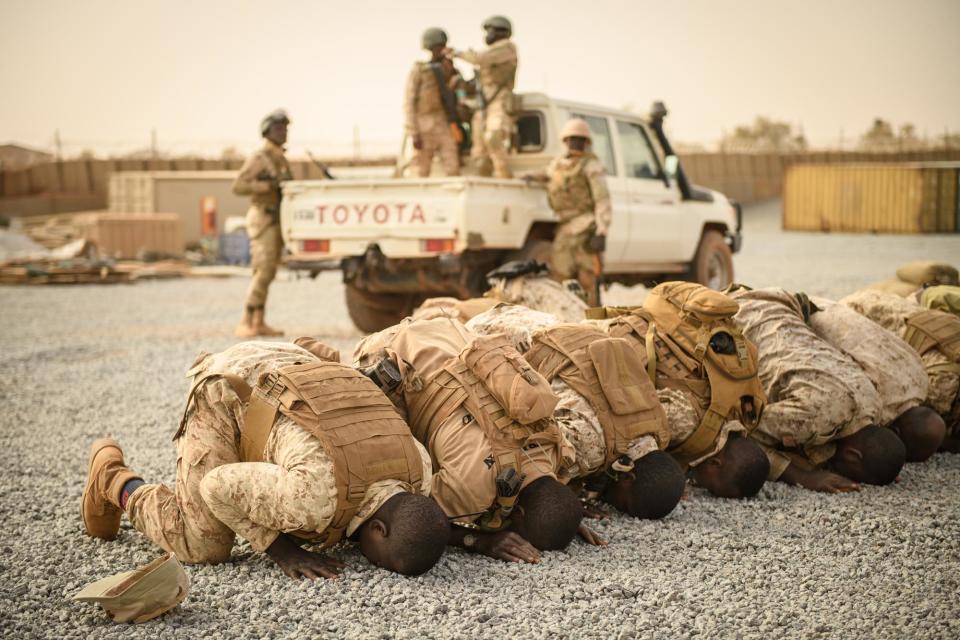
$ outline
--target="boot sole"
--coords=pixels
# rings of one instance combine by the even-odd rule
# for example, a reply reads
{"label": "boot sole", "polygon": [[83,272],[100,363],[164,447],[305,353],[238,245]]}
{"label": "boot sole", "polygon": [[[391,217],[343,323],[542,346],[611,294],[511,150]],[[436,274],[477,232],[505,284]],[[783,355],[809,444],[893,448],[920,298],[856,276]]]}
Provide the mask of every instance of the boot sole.
{"label": "boot sole", "polygon": [[92,472],[93,464],[98,453],[103,449],[109,447],[113,447],[119,450],[123,454],[122,449],[117,441],[111,438],[101,438],[93,442],[91,446],[88,461],[88,471],[85,486],[81,500],[81,515],[86,533],[90,536],[105,539],[113,539],[119,530],[119,527],[112,535],[108,536],[97,535],[91,532],[88,526],[86,511],[86,507],[92,488],[91,476]]}

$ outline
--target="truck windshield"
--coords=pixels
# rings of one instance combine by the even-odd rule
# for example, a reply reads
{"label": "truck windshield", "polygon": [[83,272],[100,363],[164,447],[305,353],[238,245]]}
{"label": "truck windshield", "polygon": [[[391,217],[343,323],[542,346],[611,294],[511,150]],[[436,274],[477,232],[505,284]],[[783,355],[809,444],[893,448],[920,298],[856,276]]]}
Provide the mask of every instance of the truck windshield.
{"label": "truck windshield", "polygon": [[618,174],[615,164],[609,128],[605,117],[595,116],[579,113],[571,113],[570,118],[582,118],[587,122],[590,128],[592,136],[592,141],[591,150],[598,158],[603,163],[608,175],[613,176]]}
{"label": "truck windshield", "polygon": [[623,157],[623,161],[626,177],[654,179],[663,179],[658,159],[642,126],[638,124],[617,120],[617,126]]}

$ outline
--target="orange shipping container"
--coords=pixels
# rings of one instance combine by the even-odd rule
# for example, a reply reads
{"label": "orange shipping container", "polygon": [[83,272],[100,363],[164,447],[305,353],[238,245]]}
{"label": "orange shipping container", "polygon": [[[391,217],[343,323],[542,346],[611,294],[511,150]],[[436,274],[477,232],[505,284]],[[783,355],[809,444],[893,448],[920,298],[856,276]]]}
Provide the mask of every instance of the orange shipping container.
{"label": "orange shipping container", "polygon": [[784,207],[783,228],[790,230],[895,233],[955,233],[960,231],[960,183],[960,162],[928,162],[923,163],[873,164],[796,164],[787,170],[784,188]]}

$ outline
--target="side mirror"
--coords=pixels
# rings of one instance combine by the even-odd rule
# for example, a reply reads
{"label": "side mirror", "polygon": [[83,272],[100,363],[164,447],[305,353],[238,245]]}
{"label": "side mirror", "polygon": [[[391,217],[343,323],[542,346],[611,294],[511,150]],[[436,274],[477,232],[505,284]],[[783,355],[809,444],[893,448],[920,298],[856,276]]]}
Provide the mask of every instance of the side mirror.
{"label": "side mirror", "polygon": [[676,177],[679,166],[679,158],[675,155],[668,155],[665,159],[664,166],[665,172],[667,176],[672,179]]}

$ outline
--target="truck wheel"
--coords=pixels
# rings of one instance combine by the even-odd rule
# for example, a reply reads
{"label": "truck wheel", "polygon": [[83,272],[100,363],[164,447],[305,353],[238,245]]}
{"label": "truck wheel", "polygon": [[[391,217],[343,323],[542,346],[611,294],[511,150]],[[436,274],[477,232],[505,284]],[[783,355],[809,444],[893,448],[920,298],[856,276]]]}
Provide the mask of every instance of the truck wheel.
{"label": "truck wheel", "polygon": [[351,319],[360,330],[366,333],[374,333],[396,324],[411,313],[414,307],[415,300],[414,296],[403,294],[371,293],[348,284],[346,288],[346,304]]}
{"label": "truck wheel", "polygon": [[734,269],[731,251],[720,231],[708,230],[704,233],[689,272],[689,279],[716,290],[722,290],[731,284],[734,279]]}

